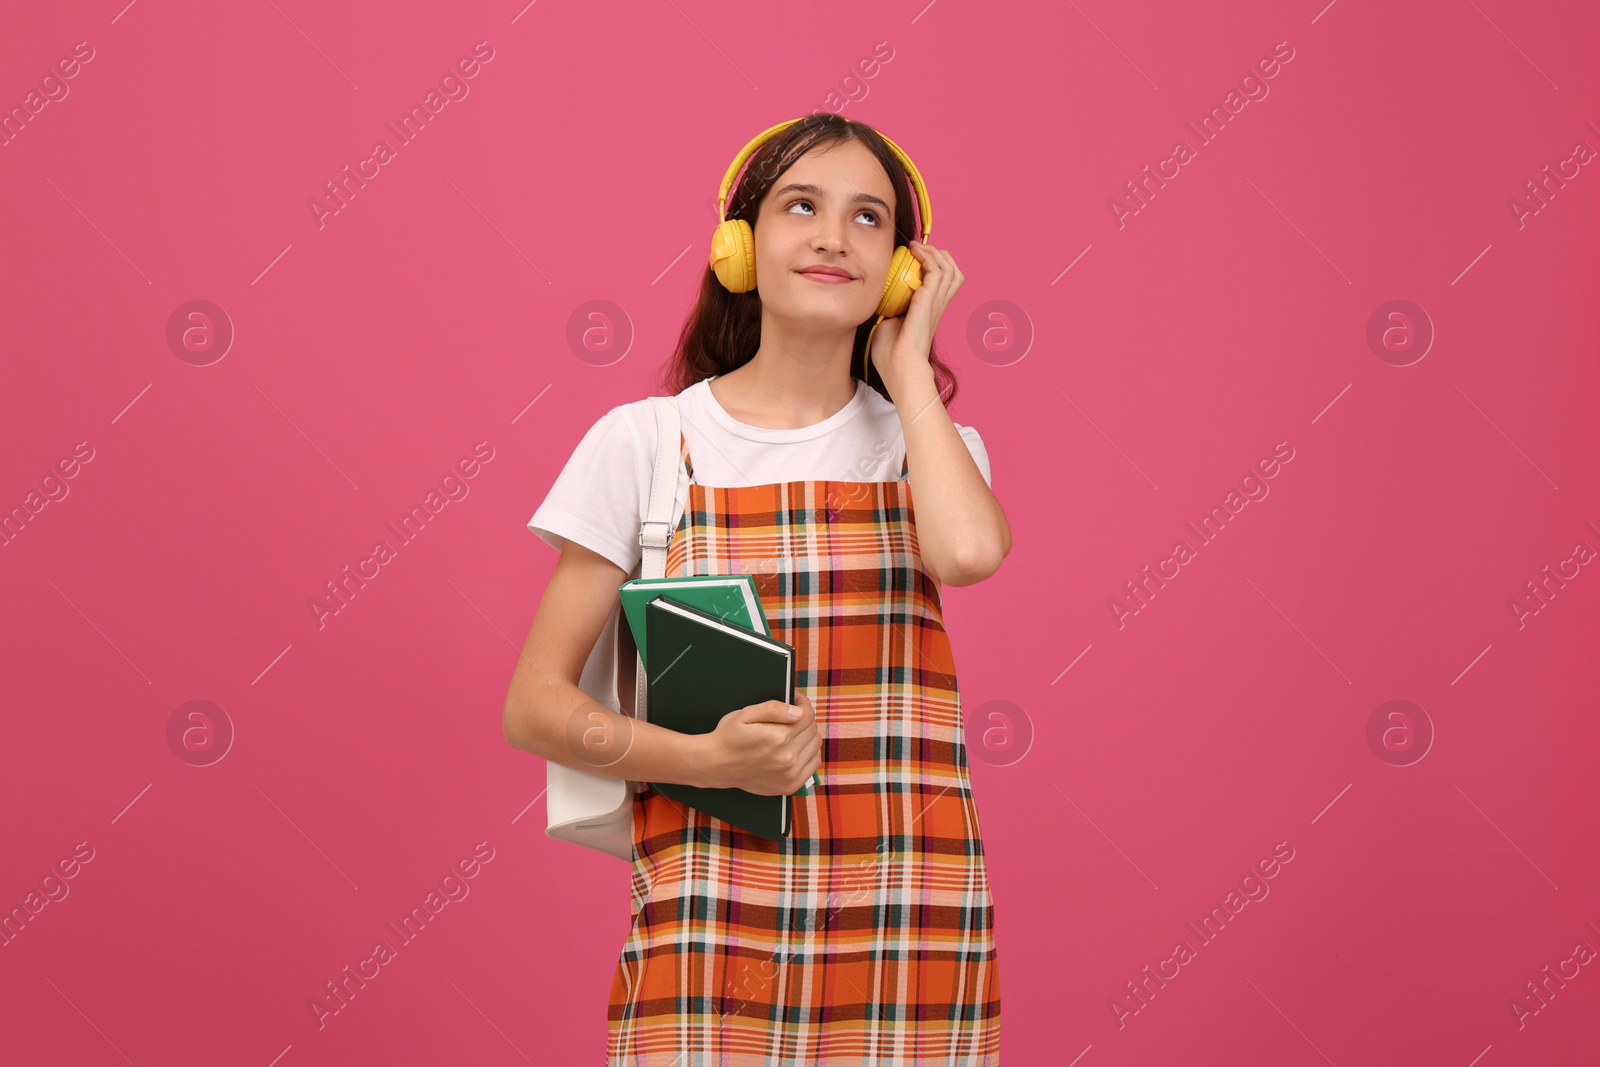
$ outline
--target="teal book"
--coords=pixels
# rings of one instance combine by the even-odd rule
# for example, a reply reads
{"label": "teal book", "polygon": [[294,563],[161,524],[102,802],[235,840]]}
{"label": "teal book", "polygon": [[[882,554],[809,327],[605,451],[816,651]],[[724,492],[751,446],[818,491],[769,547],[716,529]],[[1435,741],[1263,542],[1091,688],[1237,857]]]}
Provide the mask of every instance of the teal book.
{"label": "teal book", "polygon": [[[771,699],[794,704],[795,646],[660,595],[645,604],[646,628],[653,651],[651,665],[647,668],[648,722],[687,734],[711,734],[727,713]],[[763,795],[736,788],[709,788],[677,783],[649,783],[656,791],[752,834],[776,841],[788,836],[792,825],[792,798],[787,795]]]}
{"label": "teal book", "polygon": [[[650,666],[649,637],[646,621],[646,604],[659,596],[700,610],[759,634],[771,637],[771,633],[752,575],[703,575],[636,579],[623,583],[619,588],[623,614],[628,623],[648,678]],[[813,784],[821,786],[820,772],[794,796],[810,796]]]}
{"label": "teal book", "polygon": [[771,632],[766,620],[752,575],[706,575],[635,579],[624,583],[619,587],[622,609],[647,670],[650,662],[645,612],[645,604],[659,595],[667,595],[671,599],[736,623],[754,632],[770,636]]}

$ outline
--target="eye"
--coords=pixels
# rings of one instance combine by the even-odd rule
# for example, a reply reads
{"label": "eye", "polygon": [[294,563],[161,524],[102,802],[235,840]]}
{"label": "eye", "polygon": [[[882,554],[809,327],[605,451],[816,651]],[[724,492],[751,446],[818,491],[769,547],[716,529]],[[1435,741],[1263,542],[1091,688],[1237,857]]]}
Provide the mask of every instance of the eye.
{"label": "eye", "polygon": [[[863,215],[868,217],[874,227],[881,225],[881,220],[877,212],[869,208],[861,208],[856,215],[857,219]],[[789,212],[796,207],[803,204],[814,212],[815,208],[811,201],[804,198],[797,198],[788,205],[785,211]]]}

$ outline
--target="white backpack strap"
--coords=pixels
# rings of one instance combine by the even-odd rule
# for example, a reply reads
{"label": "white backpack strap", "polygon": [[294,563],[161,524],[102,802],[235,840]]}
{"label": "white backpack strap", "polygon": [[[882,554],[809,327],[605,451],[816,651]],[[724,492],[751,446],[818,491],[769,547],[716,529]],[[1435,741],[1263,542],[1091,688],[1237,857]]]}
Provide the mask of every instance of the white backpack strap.
{"label": "white backpack strap", "polygon": [[[641,522],[639,543],[642,548],[641,578],[664,577],[667,551],[673,530],[671,513],[678,484],[678,470],[681,451],[679,416],[675,396],[652,396],[657,428],[657,445],[647,511]],[[635,700],[636,717],[647,721],[647,681],[642,658],[636,651]]]}

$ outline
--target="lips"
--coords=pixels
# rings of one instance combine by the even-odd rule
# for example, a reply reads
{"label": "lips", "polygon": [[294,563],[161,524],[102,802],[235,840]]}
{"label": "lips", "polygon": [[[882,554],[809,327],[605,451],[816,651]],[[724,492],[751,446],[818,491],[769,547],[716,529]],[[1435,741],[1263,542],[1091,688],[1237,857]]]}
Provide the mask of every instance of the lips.
{"label": "lips", "polygon": [[844,282],[853,280],[853,276],[841,268],[825,266],[815,266],[797,272],[820,281]]}

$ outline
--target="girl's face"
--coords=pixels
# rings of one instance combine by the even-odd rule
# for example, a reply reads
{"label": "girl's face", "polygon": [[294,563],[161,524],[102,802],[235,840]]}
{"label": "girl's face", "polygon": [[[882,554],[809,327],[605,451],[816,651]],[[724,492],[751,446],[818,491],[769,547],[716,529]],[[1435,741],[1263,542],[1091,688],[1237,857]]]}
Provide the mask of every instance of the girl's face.
{"label": "girl's face", "polygon": [[[761,204],[754,232],[757,288],[766,313],[833,329],[852,329],[873,315],[882,296],[895,246],[893,222],[897,196],[881,163],[863,144],[852,140],[808,151],[779,177]],[[841,269],[849,277],[804,273],[809,269],[823,266]]]}

